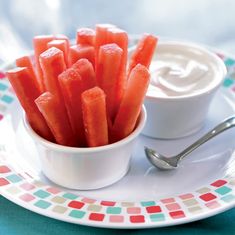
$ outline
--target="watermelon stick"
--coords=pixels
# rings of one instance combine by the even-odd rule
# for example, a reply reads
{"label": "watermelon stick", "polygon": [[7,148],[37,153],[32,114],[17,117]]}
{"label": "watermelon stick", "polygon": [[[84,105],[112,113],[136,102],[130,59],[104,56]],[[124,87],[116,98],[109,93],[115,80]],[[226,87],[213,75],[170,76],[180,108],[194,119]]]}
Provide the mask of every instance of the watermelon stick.
{"label": "watermelon stick", "polygon": [[67,49],[68,51],[70,44],[69,38],[65,35],[63,34],[56,34],[54,37],[54,39],[61,40],[65,40],[66,41]]}
{"label": "watermelon stick", "polygon": [[35,61],[37,73],[38,81],[39,81],[40,89],[42,92],[46,90],[45,89],[43,75],[39,61],[39,57],[41,53],[43,53],[46,49],[47,51],[47,43],[53,40],[54,36],[52,35],[43,35],[39,36],[35,36],[33,39],[34,53],[35,57]]}
{"label": "watermelon stick", "polygon": [[48,126],[47,125],[45,120],[34,102],[35,99],[39,96],[41,91],[40,90],[38,86],[34,81],[28,68],[24,67],[20,67],[22,68],[16,68],[8,71],[6,74],[23,108],[24,109],[29,123],[36,133],[37,133],[44,138],[50,141],[54,140],[53,136]]}
{"label": "watermelon stick", "polygon": [[62,73],[66,68],[63,53],[62,51],[54,47],[48,49],[40,55],[40,62],[43,73],[44,78],[44,82],[46,90],[55,95],[59,100],[63,100],[62,98],[62,94],[60,90],[58,79],[58,75]]}
{"label": "watermelon stick", "polygon": [[117,94],[118,84],[118,80],[120,72],[121,63],[123,51],[122,50],[117,44],[107,44],[100,47],[99,55],[97,65],[97,70],[96,77],[98,85],[102,88],[105,93],[107,97],[106,98],[107,108],[109,116],[109,119],[113,122],[115,115],[116,111],[115,108]]}
{"label": "watermelon stick", "polygon": [[82,108],[85,131],[85,132],[87,143],[89,147],[93,147],[107,145],[108,143],[108,128],[106,114],[106,110],[105,93],[98,87],[94,87],[94,88],[87,90],[82,93]]}
{"label": "watermelon stick", "polygon": [[44,117],[50,129],[54,136],[57,143],[61,145],[73,147],[75,147],[77,143],[70,125],[67,114],[64,110],[63,106],[61,106],[60,101],[57,97],[49,92],[45,92],[36,99],[35,102],[38,108]]}
{"label": "watermelon stick", "polygon": [[51,41],[47,44],[47,46],[48,48],[55,47],[61,50],[63,53],[66,66],[67,68],[68,66],[68,52],[67,41],[63,39],[56,39]]}
{"label": "watermelon stick", "polygon": [[95,46],[95,31],[93,29],[89,28],[81,28],[77,30],[76,38],[76,42],[77,44],[88,45]]}
{"label": "watermelon stick", "polygon": [[29,72],[32,79],[35,83],[35,85],[37,85],[39,90],[40,90],[40,86],[35,73],[32,62],[30,56],[25,56],[21,57],[17,59],[16,60],[16,66],[21,67],[26,67],[28,68],[28,72]]}
{"label": "watermelon stick", "polygon": [[[66,115],[67,113],[63,96],[58,79],[58,76],[64,71],[65,71],[66,67],[64,59],[63,52],[57,48],[53,47],[52,47],[43,52],[40,56],[40,62],[44,77],[44,82],[46,90],[52,94],[60,103],[60,110],[65,110],[63,111]],[[69,119],[67,116],[68,121],[69,123]],[[70,129],[72,128],[71,126]]]}
{"label": "watermelon stick", "polygon": [[96,54],[96,58],[98,55],[100,46],[101,46],[108,43],[108,29],[114,28],[117,26],[110,24],[97,24],[96,27],[96,33],[95,31],[96,36],[95,40]]}
{"label": "watermelon stick", "polygon": [[59,40],[65,40],[66,42],[66,47],[67,47],[66,51],[69,52],[70,43],[69,39],[66,35],[62,34],[56,34],[54,39]]}
{"label": "watermelon stick", "polygon": [[137,64],[141,64],[148,68],[149,68],[154,52],[157,45],[158,40],[159,39],[154,36],[149,34],[144,34],[137,44],[136,48],[130,58],[130,60],[128,72],[128,78],[131,71]]}
{"label": "watermelon stick", "polygon": [[65,40],[67,45],[69,46],[70,42],[69,44],[69,39],[66,35],[62,34],[56,34],[54,37],[54,39],[63,40]]}
{"label": "watermelon stick", "polygon": [[97,24],[96,26],[95,35],[96,33],[95,42],[95,59],[96,63],[95,65],[95,69],[96,71],[98,57],[99,53],[100,46],[104,45],[108,43],[108,29],[113,28],[117,27],[116,26],[111,24]]}
{"label": "watermelon stick", "polygon": [[117,82],[116,95],[114,103],[114,116],[115,116],[117,111],[118,111],[119,106],[126,87],[127,80],[126,71],[127,62],[128,50],[128,35],[125,31],[118,28],[109,28],[107,32],[108,42],[111,43],[116,43],[123,51],[122,57],[121,59],[121,63],[119,75]]}
{"label": "watermelon stick", "polygon": [[96,81],[94,69],[92,64],[86,59],[80,59],[74,64],[73,64],[72,68],[73,68],[80,74],[83,84],[84,88],[87,89],[94,88],[92,87],[96,86]]}
{"label": "watermelon stick", "polygon": [[136,125],[136,122],[140,113],[142,105],[148,86],[150,78],[150,75],[147,68],[144,66],[139,64],[131,71],[126,90],[121,103],[116,117],[114,123],[111,134],[112,141],[117,141],[122,139],[129,135],[134,129]]}
{"label": "watermelon stick", "polygon": [[85,147],[86,145],[84,128],[83,123],[82,113],[81,102],[81,95],[84,90],[83,82],[80,75],[79,74],[74,68],[69,68],[61,74],[60,74],[58,79],[59,79],[60,86],[62,91],[69,119],[77,141],[77,145],[80,147]]}
{"label": "watermelon stick", "polygon": [[128,48],[128,36],[127,32],[123,30],[116,27],[111,27],[113,28],[108,28],[107,33],[107,39],[108,43],[115,43],[123,50],[123,54],[122,63],[124,68],[126,69],[127,58]]}
{"label": "watermelon stick", "polygon": [[70,66],[71,66],[80,59],[85,58],[89,60],[92,64],[94,67],[95,61],[95,50],[94,46],[78,44],[79,45],[71,46],[69,49],[69,62]]}

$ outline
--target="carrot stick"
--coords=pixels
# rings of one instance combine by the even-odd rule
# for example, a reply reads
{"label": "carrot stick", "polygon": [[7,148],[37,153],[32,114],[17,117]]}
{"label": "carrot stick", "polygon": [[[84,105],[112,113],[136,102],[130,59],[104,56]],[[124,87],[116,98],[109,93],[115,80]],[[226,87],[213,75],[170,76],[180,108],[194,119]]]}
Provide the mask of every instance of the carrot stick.
{"label": "carrot stick", "polygon": [[81,95],[84,90],[83,82],[80,75],[79,74],[74,68],[69,68],[61,74],[59,76],[59,81],[60,85],[63,95],[70,122],[77,141],[77,145],[81,147],[85,147],[86,145],[85,134],[84,130],[82,114],[81,101]]}
{"label": "carrot stick", "polygon": [[88,45],[95,46],[95,31],[93,29],[89,28],[81,28],[77,30],[76,38],[76,42],[77,44]]}
{"label": "carrot stick", "polygon": [[95,50],[93,46],[88,45],[84,45],[78,44],[79,45],[72,46],[70,47],[69,52],[69,62],[70,66],[71,66],[80,59],[85,58],[89,60],[92,64],[94,67],[95,61]]}
{"label": "carrot stick", "polygon": [[96,85],[96,81],[94,69],[92,64],[86,59],[80,59],[74,64],[73,64],[72,68],[73,68],[80,74],[83,84],[83,85],[85,89],[89,89],[95,87]]}
{"label": "carrot stick", "polygon": [[48,126],[47,125],[45,120],[35,104],[34,101],[40,94],[40,90],[37,84],[33,79],[30,72],[28,68],[24,67],[20,67],[22,68],[16,68],[8,71],[6,74],[21,104],[21,105],[25,111],[28,120],[31,126],[34,130],[37,133],[44,138],[50,141],[54,140],[53,136]]}
{"label": "carrot stick", "polygon": [[88,90],[87,90],[82,93],[82,108],[83,116],[85,131],[86,138],[88,146],[91,147],[102,146],[108,144],[108,127],[107,123],[106,112],[105,93],[100,88],[96,87],[93,88]]}
{"label": "carrot stick", "polygon": [[120,72],[121,63],[122,55],[123,52],[121,48],[115,44],[107,44],[100,47],[99,55],[98,60],[96,77],[98,85],[102,88],[105,93],[107,97],[106,98],[107,108],[110,120],[113,121],[115,116],[116,111],[115,108],[118,85],[118,80]]}
{"label": "carrot stick", "polygon": [[147,90],[150,78],[150,75],[147,68],[144,66],[139,64],[131,71],[126,90],[121,103],[119,110],[115,119],[111,134],[113,141],[121,140],[130,134],[134,130],[138,117],[140,113],[142,104]]}
{"label": "carrot stick", "polygon": [[61,107],[60,101],[56,96],[49,92],[45,92],[36,99],[35,102],[38,108],[44,117],[50,129],[54,136],[57,143],[65,146],[69,146],[73,147],[76,146],[76,140],[69,122],[68,117],[66,112],[64,112],[64,109],[63,104]]}
{"label": "carrot stick", "polygon": [[141,64],[149,68],[155,49],[157,45],[158,40],[159,39],[154,36],[149,34],[144,34],[142,38],[139,41],[136,48],[131,56],[129,65],[128,76],[133,68],[138,64]]}

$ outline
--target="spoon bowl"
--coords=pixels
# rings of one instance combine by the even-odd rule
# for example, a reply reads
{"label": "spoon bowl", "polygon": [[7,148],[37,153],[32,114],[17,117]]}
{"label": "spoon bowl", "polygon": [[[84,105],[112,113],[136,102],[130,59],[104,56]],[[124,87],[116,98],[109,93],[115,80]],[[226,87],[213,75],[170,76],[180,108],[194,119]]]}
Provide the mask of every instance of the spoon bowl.
{"label": "spoon bowl", "polygon": [[156,153],[156,151],[145,146],[145,153],[147,157],[147,158],[152,164],[153,165],[159,168],[159,169],[168,170],[172,169],[177,168],[178,164],[178,162],[176,161],[173,162],[174,157],[170,159],[158,153]]}
{"label": "spoon bowl", "polygon": [[146,147],[145,148],[145,153],[147,158],[152,165],[159,169],[165,170],[169,170],[176,169],[178,166],[181,160],[183,159],[200,146],[224,131],[231,128],[235,126],[235,116],[231,116],[223,121],[199,139],[177,155],[171,157],[167,157],[163,155],[158,153],[154,150],[150,148]]}

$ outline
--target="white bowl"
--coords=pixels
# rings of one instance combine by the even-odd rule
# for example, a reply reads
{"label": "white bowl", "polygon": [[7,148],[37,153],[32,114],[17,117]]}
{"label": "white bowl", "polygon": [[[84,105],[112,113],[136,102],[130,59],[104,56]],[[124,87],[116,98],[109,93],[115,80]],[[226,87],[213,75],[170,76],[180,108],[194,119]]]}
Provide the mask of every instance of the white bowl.
{"label": "white bowl", "polygon": [[193,53],[197,60],[203,63],[210,63],[216,70],[213,84],[207,85],[197,92],[193,93],[176,96],[168,96],[154,95],[153,91],[150,85],[144,103],[147,111],[148,119],[142,133],[153,138],[170,139],[182,137],[192,134],[199,130],[202,127],[205,120],[212,100],[216,92],[220,86],[226,74],[226,68],[222,60],[216,55],[204,48],[191,43],[185,43],[173,41],[163,42],[158,45],[153,61],[158,59],[158,53],[169,48],[169,52],[176,53],[178,57],[182,53]]}
{"label": "white bowl", "polygon": [[143,106],[136,128],[129,136],[115,143],[99,147],[83,148],[67,147],[50,142],[39,136],[30,126],[25,115],[24,118],[24,124],[27,131],[34,141],[38,150],[43,173],[53,182],[61,186],[66,187],[71,189],[88,190],[101,188],[110,185],[119,180],[126,174],[129,168],[131,156],[135,141],[138,136],[141,132],[146,122],[146,110]]}

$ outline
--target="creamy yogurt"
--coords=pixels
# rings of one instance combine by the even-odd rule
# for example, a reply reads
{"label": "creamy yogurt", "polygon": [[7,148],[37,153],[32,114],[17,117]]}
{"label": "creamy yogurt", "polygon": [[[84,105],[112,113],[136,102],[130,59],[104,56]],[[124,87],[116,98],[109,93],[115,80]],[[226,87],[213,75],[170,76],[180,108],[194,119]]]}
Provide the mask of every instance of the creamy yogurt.
{"label": "creamy yogurt", "polygon": [[206,54],[203,48],[182,44],[168,43],[167,44],[163,43],[164,44],[159,44],[156,53],[156,55],[150,67],[151,77],[151,81],[148,89],[147,96],[156,97],[179,97],[198,94],[202,93],[216,85],[221,79],[221,74],[225,71],[221,71],[218,69],[217,60],[212,59],[211,55]]}
{"label": "creamy yogurt", "polygon": [[190,135],[201,129],[206,118],[211,103],[226,74],[226,68],[222,60],[217,56],[206,49],[194,44],[174,41],[168,42],[160,42],[157,48],[150,68],[151,74],[151,80],[144,103],[147,111],[147,121],[142,133],[153,138],[168,139],[173,139]]}

